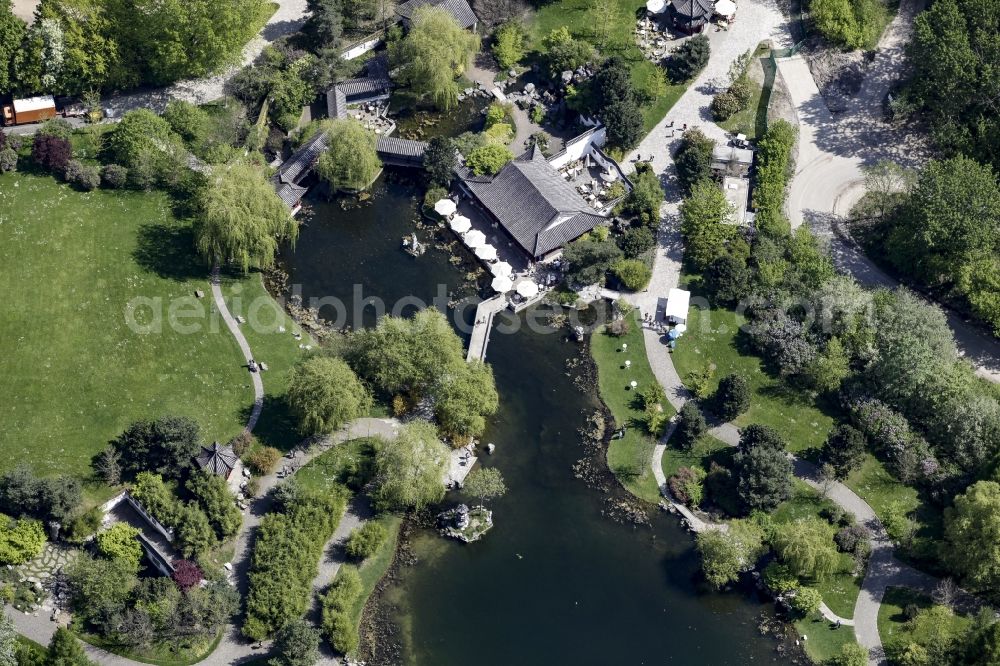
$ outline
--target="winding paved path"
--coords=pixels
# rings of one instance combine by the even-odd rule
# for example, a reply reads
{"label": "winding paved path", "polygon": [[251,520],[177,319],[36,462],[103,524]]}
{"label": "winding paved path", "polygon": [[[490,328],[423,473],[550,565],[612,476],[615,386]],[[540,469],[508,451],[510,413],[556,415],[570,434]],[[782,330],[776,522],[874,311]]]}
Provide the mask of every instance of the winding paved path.
{"label": "winding paved path", "polygon": [[[244,513],[242,527],[234,542],[233,575],[235,585],[245,600],[247,589],[247,578],[252,552],[252,542],[257,526],[272,507],[271,490],[290,476],[279,478],[275,472],[258,478],[258,494],[248,510]],[[314,458],[338,444],[363,437],[378,436],[391,439],[396,436],[400,424],[396,419],[360,418],[305,450],[298,449],[290,460],[284,462],[296,471]],[[324,556],[319,565],[313,585],[314,591],[320,590],[332,581],[341,565],[339,549],[351,531],[369,516],[366,505],[352,500],[340,521],[336,530],[323,548]],[[223,628],[224,635],[216,649],[198,664],[205,666],[227,666],[265,657],[267,650],[245,640],[235,624]],[[4,611],[13,620],[16,630],[21,634],[43,645],[48,644],[57,626],[45,613],[26,615],[6,605]],[[139,662],[119,656],[83,642],[83,645],[89,657],[103,666],[144,666]],[[325,646],[321,657],[317,664],[331,665],[339,663]]]}
{"label": "winding paved path", "polygon": [[[778,70],[787,87],[799,121],[799,140],[795,174],[790,185],[786,208],[793,227],[806,223],[820,236],[830,239],[831,251],[837,268],[867,286],[895,288],[899,283],[879,268],[842,234],[835,234],[833,228],[848,212],[864,193],[863,167],[887,158],[908,167],[917,167],[930,156],[922,139],[906,126],[897,127],[883,121],[882,102],[898,76],[912,29],[913,19],[922,4],[921,0],[903,0],[897,15],[884,34],[860,91],[846,112],[835,115],[830,113],[804,59],[798,56],[778,60]],[[1000,383],[1000,342],[992,335],[946,308],[948,322],[960,351],[975,367],[977,374],[993,383]]]}
{"label": "winding paved path", "polygon": [[[833,119],[822,100],[804,60],[797,58],[785,59],[778,64],[800,119],[799,162],[787,204],[793,225],[798,226],[807,217],[813,226],[846,209],[860,196],[861,166],[866,162],[890,157],[903,163],[920,157],[919,146],[873,117],[894,78],[917,6],[917,0],[906,0],[888,30],[857,102],[842,118]],[[772,8],[755,2],[742,4],[730,47],[722,50],[713,42],[712,57],[708,66],[665,118],[629,157],[652,161],[655,172],[661,175],[666,194],[652,276],[648,290],[628,297],[633,304],[662,321],[663,295],[679,283],[683,247],[677,211],[681,198],[674,179],[672,154],[680,138],[679,124],[698,125],[708,136],[724,140],[721,130],[709,121],[708,108],[721,73],[727,72],[729,62],[780,26],[770,20]],[[825,607],[826,618],[853,627],[858,642],[869,650],[871,664],[885,664],[877,622],[879,606],[888,586],[910,587],[929,593],[939,581],[895,559],[892,544],[882,524],[868,503],[839,481],[827,486],[827,496],[872,530],[872,553],[852,618],[839,618]],[[653,329],[643,328],[647,356],[654,373],[672,405],[679,410],[690,396],[674,367],[664,341]],[[833,247],[839,263],[865,284],[894,284],[855,251],[837,246]],[[655,448],[651,462],[653,474],[665,495],[695,531],[713,528],[670,498],[661,464],[672,426]],[[823,489],[816,466],[790,455],[796,476],[814,488]],[[725,422],[709,430],[711,435],[733,447],[739,443],[739,430]],[[980,374],[997,381],[999,365],[979,364]],[[966,344],[962,349],[978,363],[983,356],[981,347]],[[779,34],[771,36],[777,46],[787,43]],[[962,596],[968,605],[978,604],[970,595]],[[965,326],[956,326],[956,336],[962,336]],[[755,19],[747,22],[747,9]],[[692,307],[708,306],[693,301]]]}
{"label": "winding paved path", "polygon": [[[249,364],[253,359],[252,351],[238,323],[231,314],[221,290],[219,266],[214,266],[211,276],[211,289],[215,304],[225,322],[227,327],[237,343],[249,368]],[[262,410],[264,397],[264,390],[261,375],[261,371],[258,367],[258,371],[250,372],[254,393],[254,404],[247,422],[246,431],[252,432],[258,420]]]}

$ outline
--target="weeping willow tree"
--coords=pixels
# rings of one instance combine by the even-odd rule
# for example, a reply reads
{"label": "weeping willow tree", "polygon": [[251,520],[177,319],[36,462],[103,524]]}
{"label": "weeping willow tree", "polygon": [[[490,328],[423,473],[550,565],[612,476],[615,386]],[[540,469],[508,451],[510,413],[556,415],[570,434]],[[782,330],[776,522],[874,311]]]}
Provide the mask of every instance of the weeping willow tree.
{"label": "weeping willow tree", "polygon": [[381,170],[382,165],[376,150],[376,138],[374,133],[362,126],[356,119],[343,119],[325,122],[323,128],[328,134],[330,148],[320,156],[315,169],[320,177],[330,183],[335,190],[357,191],[369,187]]}
{"label": "weeping willow tree", "polygon": [[462,28],[446,10],[437,7],[425,6],[414,11],[411,28],[406,36],[391,46],[391,56],[394,66],[398,69],[397,79],[419,97],[429,98],[439,109],[448,110],[457,105],[458,89],[455,79],[463,73],[471,57],[479,51],[480,43],[478,36]]}
{"label": "weeping willow tree", "polygon": [[284,240],[294,243],[298,233],[298,227],[260,169],[246,164],[238,163],[225,168],[217,168],[200,194],[198,200],[198,216],[194,227],[196,250],[213,264],[231,263],[246,271],[251,267],[268,268],[273,266],[279,243]]}

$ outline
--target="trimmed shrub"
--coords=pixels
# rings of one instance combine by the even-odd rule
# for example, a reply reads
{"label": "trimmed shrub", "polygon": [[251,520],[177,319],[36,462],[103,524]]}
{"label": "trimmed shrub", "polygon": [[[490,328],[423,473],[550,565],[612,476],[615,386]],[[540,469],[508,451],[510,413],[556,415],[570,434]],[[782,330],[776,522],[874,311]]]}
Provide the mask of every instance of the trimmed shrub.
{"label": "trimmed shrub", "polygon": [[101,178],[104,185],[109,188],[114,189],[118,189],[124,187],[128,181],[128,169],[122,166],[115,164],[106,164],[101,171]]}
{"label": "trimmed shrub", "polygon": [[0,564],[20,565],[34,558],[40,553],[46,542],[44,529],[40,521],[29,519],[14,520],[0,513]]}
{"label": "trimmed shrub", "polygon": [[246,460],[247,465],[256,473],[260,475],[267,475],[274,469],[281,457],[281,452],[272,447],[260,447],[247,455]]}
{"label": "trimmed shrub", "polygon": [[35,163],[45,169],[57,173],[63,173],[72,157],[72,148],[68,139],[50,135],[36,135],[32,144],[32,158]]}
{"label": "trimmed shrub", "polygon": [[702,502],[704,490],[703,483],[707,474],[701,468],[681,467],[668,481],[668,486],[671,492],[677,500],[686,505],[696,507]]}
{"label": "trimmed shrub", "polygon": [[16,170],[18,159],[18,154],[14,149],[8,147],[0,149],[0,173],[6,173]]}
{"label": "trimmed shrub", "polygon": [[688,400],[680,410],[676,429],[674,435],[680,448],[684,450],[690,451],[699,438],[704,435],[708,428],[706,421],[696,401]]}
{"label": "trimmed shrub", "polygon": [[621,246],[624,253],[627,258],[632,259],[637,258],[654,247],[656,243],[656,239],[652,231],[646,227],[631,228],[622,236]]}
{"label": "trimmed shrub", "polygon": [[100,185],[101,179],[99,167],[86,165],[78,160],[73,159],[67,163],[64,175],[66,181],[76,185],[82,189],[88,191],[94,190]]}
{"label": "trimmed shrub", "polygon": [[789,601],[791,606],[794,611],[804,616],[814,613],[819,610],[820,605],[822,602],[822,596],[820,592],[814,588],[802,586],[798,588]]}
{"label": "trimmed shrub", "polygon": [[352,531],[345,547],[347,555],[358,560],[363,560],[371,556],[381,547],[387,536],[386,531],[382,524],[374,521],[369,521]]}
{"label": "trimmed shrub", "polygon": [[508,69],[518,64],[525,54],[526,33],[523,27],[515,21],[508,21],[499,27],[494,34],[495,40],[492,49],[495,58],[501,69]]}
{"label": "trimmed shrub", "polygon": [[731,91],[727,89],[715,95],[711,103],[711,109],[713,117],[716,121],[723,121],[727,120],[732,116],[742,110],[739,100]]}
{"label": "trimmed shrub", "polygon": [[140,531],[126,523],[118,522],[96,536],[97,547],[101,554],[113,560],[119,560],[127,564],[137,572],[144,550],[136,538]]}
{"label": "trimmed shrub", "polygon": [[786,187],[790,175],[791,153],[797,134],[795,127],[784,120],[777,120],[769,126],[767,131],[758,144],[757,161],[757,177],[753,198],[753,204],[756,210],[756,224],[762,232],[774,235],[787,232],[789,225],[783,214]]}
{"label": "trimmed shrub", "polygon": [[646,264],[637,259],[621,259],[612,266],[612,271],[626,289],[633,291],[639,291],[645,289],[649,282],[652,276],[652,271]]}
{"label": "trimmed shrub", "polygon": [[746,378],[736,374],[730,374],[721,380],[713,400],[713,407],[716,413],[726,421],[730,421],[747,411],[750,406],[750,387]]}
{"label": "trimmed shrub", "polygon": [[708,37],[704,35],[698,35],[686,41],[668,59],[667,67],[671,80],[675,83],[682,83],[695,77],[707,64],[710,56],[710,45]]}
{"label": "trimmed shrub", "polygon": [[359,642],[357,633],[349,614],[350,609],[362,591],[360,576],[354,567],[344,566],[322,599],[322,625],[324,634],[332,646],[340,653],[348,654],[356,650]]}
{"label": "trimmed shrub", "polygon": [[179,560],[174,563],[175,570],[172,576],[174,583],[182,590],[186,591],[192,588],[203,580],[204,575],[200,567],[190,560]]}

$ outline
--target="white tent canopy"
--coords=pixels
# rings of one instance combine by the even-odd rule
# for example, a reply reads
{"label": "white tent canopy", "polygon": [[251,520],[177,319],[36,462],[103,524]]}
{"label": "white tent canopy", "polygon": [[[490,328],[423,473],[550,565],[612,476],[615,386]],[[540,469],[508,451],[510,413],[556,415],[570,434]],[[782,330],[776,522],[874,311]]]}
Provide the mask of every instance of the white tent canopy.
{"label": "white tent canopy", "polygon": [[492,280],[491,285],[493,290],[499,293],[506,293],[513,287],[513,283],[509,277],[505,276],[497,276]]}
{"label": "white tent canopy", "polygon": [[455,202],[450,199],[445,198],[436,202],[433,209],[442,216],[448,216],[454,213],[457,209]]}
{"label": "white tent canopy", "polygon": [[471,229],[471,223],[470,219],[462,215],[456,215],[448,221],[451,229],[458,233],[465,233]]}
{"label": "white tent canopy", "polygon": [[511,275],[512,271],[511,265],[507,262],[502,261],[495,264],[490,265],[490,270],[493,275],[507,277]]}
{"label": "white tent canopy", "polygon": [[665,9],[667,4],[665,0],[648,0],[646,4],[646,9],[651,13],[657,14],[663,12]]}
{"label": "white tent canopy", "polygon": [[668,298],[665,310],[665,317],[669,323],[678,324],[686,324],[688,313],[690,297],[690,292],[685,290],[671,288],[668,294]]}
{"label": "white tent canopy", "polygon": [[475,249],[486,244],[486,237],[481,231],[474,229],[464,234],[463,238],[465,243],[470,249]]}
{"label": "white tent canopy", "polygon": [[535,282],[526,279],[518,283],[516,287],[516,292],[521,296],[525,298],[531,298],[538,294],[539,288]]}
{"label": "white tent canopy", "polygon": [[497,251],[494,246],[487,244],[476,248],[475,253],[478,258],[487,261],[492,261],[497,259]]}
{"label": "white tent canopy", "polygon": [[715,5],[715,13],[728,18],[736,14],[737,7],[736,3],[732,0],[719,0]]}

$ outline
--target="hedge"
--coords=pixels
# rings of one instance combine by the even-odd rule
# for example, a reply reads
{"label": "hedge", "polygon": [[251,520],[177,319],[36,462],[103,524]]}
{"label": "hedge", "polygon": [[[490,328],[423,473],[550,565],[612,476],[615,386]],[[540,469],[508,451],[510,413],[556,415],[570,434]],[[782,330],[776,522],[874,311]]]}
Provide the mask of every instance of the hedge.
{"label": "hedge", "polygon": [[791,153],[796,137],[796,129],[786,121],[778,120],[769,126],[767,131],[759,143],[757,157],[758,162],[753,201],[756,212],[756,225],[761,231],[773,235],[787,233],[790,226],[783,212],[786,188],[790,173]]}
{"label": "hedge", "polygon": [[270,513],[261,520],[255,544],[249,577],[249,589],[243,633],[252,640],[263,640],[275,634],[289,619],[299,617],[306,611],[312,594],[312,584],[325,543],[332,535],[346,506],[348,491],[340,485],[320,493],[300,492],[296,504],[286,507],[284,513]]}

